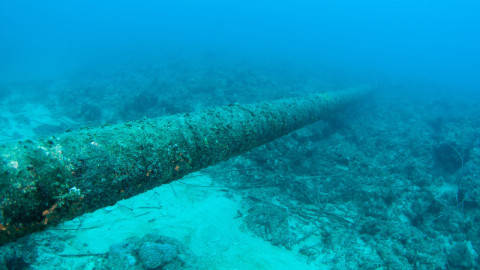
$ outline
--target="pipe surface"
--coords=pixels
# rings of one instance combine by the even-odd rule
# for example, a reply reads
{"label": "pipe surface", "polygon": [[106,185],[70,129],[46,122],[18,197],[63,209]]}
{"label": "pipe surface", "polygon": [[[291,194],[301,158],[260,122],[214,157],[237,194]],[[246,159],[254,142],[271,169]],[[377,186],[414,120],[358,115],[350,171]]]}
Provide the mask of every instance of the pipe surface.
{"label": "pipe surface", "polygon": [[68,132],[42,139],[21,141],[0,146],[0,245],[22,236],[68,220],[94,210],[114,204],[118,201],[181,178],[186,175],[252,149],[321,119],[342,108],[370,92],[372,88],[367,85],[344,90],[312,95],[302,98],[291,98],[251,105],[232,105],[210,109],[197,113],[190,113],[83,129]]}

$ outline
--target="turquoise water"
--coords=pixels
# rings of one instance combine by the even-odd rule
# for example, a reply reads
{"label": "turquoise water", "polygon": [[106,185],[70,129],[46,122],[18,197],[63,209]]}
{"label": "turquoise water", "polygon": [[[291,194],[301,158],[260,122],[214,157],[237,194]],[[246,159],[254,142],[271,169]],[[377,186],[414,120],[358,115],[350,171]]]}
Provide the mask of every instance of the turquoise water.
{"label": "turquoise water", "polygon": [[[0,7],[0,144],[49,137],[69,130],[200,111],[217,106],[262,102],[367,84],[375,85],[376,92],[325,119],[244,154],[143,194],[25,237],[0,247],[0,269],[459,269],[478,269],[480,264],[480,140],[480,92],[479,88],[480,6],[477,2],[419,1],[229,1],[88,1],[67,3],[63,1],[2,1]],[[2,195],[14,187],[2,182]],[[53,214],[57,207],[47,205],[44,210]]]}
{"label": "turquoise water", "polygon": [[57,76],[83,68],[90,69],[101,64],[109,68],[125,61],[141,62],[163,56],[178,55],[190,57],[206,52],[216,56],[228,53],[256,59],[261,58],[285,60],[323,67],[330,70],[334,68],[356,72],[374,73],[375,77],[379,75],[405,76],[468,85],[475,84],[480,56],[478,50],[479,38],[477,34],[480,24],[477,15],[480,8],[476,1],[453,3],[449,1],[396,1],[390,4],[379,1],[358,2],[345,0],[339,1],[244,1],[146,1],[138,3],[127,1],[87,1],[68,3],[61,1],[38,2],[34,1],[2,1],[0,8],[2,75],[3,80],[19,80]]}

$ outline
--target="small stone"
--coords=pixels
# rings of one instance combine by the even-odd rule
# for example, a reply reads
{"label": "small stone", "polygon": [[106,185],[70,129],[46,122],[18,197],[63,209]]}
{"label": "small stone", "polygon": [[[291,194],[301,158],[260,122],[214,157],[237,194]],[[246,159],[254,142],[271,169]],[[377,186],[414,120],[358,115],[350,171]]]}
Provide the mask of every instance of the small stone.
{"label": "small stone", "polygon": [[163,266],[175,260],[178,255],[178,252],[176,247],[172,245],[168,244],[164,244],[149,242],[145,242],[141,247],[139,251],[139,258],[143,263],[146,269],[155,269],[159,267]]}

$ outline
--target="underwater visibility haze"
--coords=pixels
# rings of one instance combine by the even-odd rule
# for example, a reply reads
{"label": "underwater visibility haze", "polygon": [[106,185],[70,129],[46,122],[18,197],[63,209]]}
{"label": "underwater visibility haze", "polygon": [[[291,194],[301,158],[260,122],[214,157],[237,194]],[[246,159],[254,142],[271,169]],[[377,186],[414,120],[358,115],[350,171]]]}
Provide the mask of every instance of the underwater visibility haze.
{"label": "underwater visibility haze", "polygon": [[0,1],[0,269],[480,269],[480,255],[480,5],[478,1],[351,1],[266,1],[171,0],[115,1],[19,1]]}
{"label": "underwater visibility haze", "polygon": [[475,84],[478,76],[480,23],[477,17],[480,10],[480,4],[475,1],[452,2],[448,1],[300,1],[154,1],[148,0],[135,2],[123,1],[49,1],[45,2],[29,1],[2,1],[0,10],[1,66],[2,80],[58,75],[80,67],[88,69],[105,61],[113,66],[119,62],[138,59],[146,60],[165,55],[198,54],[207,51],[213,54],[230,53],[254,58],[271,57],[316,65],[330,65],[351,71],[356,71],[441,80],[454,84]]}

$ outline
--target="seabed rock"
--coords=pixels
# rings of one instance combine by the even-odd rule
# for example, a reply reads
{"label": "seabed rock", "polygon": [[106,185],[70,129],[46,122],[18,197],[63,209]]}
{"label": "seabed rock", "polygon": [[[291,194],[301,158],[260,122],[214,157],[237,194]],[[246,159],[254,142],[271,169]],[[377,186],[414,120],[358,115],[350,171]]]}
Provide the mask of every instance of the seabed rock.
{"label": "seabed rock", "polygon": [[196,257],[188,248],[179,241],[173,238],[152,234],[148,234],[141,238],[135,237],[129,238],[122,242],[111,245],[108,254],[107,269],[133,269],[138,270],[142,269],[155,270],[194,269],[198,269],[196,263]]}

